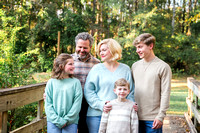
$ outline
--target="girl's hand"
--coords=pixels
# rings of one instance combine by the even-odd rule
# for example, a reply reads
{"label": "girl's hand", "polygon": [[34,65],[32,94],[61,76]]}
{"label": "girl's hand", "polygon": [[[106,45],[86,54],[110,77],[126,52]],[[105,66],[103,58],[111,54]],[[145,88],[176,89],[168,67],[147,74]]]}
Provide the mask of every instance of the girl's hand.
{"label": "girl's hand", "polygon": [[46,95],[47,94],[43,93],[43,98],[45,102],[46,99]]}
{"label": "girl's hand", "polygon": [[62,127],[63,129],[66,125],[66,122]]}

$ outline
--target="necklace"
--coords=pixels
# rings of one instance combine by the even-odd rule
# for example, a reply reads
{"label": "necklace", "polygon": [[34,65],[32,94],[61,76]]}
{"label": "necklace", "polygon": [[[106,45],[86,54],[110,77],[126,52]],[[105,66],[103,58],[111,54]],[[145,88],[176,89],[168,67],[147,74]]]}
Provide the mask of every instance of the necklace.
{"label": "necklace", "polygon": [[153,57],[155,58],[149,62],[145,62],[143,59],[143,63],[144,71],[148,70],[147,69],[150,65],[155,59],[157,57]]}

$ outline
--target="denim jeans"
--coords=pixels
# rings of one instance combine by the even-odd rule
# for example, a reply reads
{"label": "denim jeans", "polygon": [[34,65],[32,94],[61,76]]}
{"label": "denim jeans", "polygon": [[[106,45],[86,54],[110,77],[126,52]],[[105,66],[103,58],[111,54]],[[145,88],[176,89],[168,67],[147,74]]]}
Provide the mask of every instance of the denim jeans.
{"label": "denim jeans", "polygon": [[59,128],[55,125],[52,123],[48,121],[47,122],[47,133],[77,133],[77,124],[73,124],[65,126],[66,127],[59,129],[61,128]]}
{"label": "denim jeans", "polygon": [[144,121],[140,120],[139,123],[139,133],[162,133],[162,127],[158,129],[152,129],[153,125],[153,121]]}
{"label": "denim jeans", "polygon": [[89,131],[89,133],[98,133],[99,128],[101,119],[101,116],[87,116],[86,120]]}

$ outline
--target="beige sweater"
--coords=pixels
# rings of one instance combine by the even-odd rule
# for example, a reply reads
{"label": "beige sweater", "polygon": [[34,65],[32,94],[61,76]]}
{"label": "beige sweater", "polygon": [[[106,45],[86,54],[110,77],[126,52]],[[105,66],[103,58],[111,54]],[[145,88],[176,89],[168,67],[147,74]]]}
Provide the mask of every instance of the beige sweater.
{"label": "beige sweater", "polygon": [[135,92],[134,94],[136,103],[138,104],[138,116],[139,120],[148,120],[153,121],[155,118],[161,121],[163,121],[164,118],[166,114],[166,112],[169,106],[170,93],[171,87],[171,77],[172,75],[170,66],[166,63],[157,57],[156,57],[150,62],[144,62],[144,59],[138,61],[132,65],[132,72],[133,78],[135,85]]}
{"label": "beige sweater", "polygon": [[138,118],[137,114],[134,109],[133,107],[134,103],[133,101],[128,100],[125,102],[120,102],[116,99],[111,101],[107,104],[112,105],[112,109],[109,113],[105,113],[103,112],[101,119],[101,121],[99,129],[99,133],[138,133]]}

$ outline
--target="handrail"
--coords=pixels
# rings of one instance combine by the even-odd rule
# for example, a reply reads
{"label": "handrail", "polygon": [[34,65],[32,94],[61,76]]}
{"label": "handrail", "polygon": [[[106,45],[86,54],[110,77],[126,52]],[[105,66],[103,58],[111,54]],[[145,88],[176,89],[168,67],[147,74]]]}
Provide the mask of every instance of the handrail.
{"label": "handrail", "polygon": [[[200,112],[198,110],[199,106],[198,104],[198,100],[200,97],[200,82],[196,80],[192,77],[188,77],[187,79],[188,93],[188,97],[186,97],[186,102],[188,106],[188,112],[185,113],[185,115],[186,119],[191,131],[191,133],[197,133],[196,127],[197,128],[200,122]],[[194,115],[194,125],[193,123],[191,119],[192,119],[193,113]],[[195,100],[194,98],[195,96]]]}
{"label": "handrail", "polygon": [[46,82],[44,83],[34,84],[20,87],[10,88],[0,90],[0,133],[7,133],[7,119],[8,115],[7,114],[8,110],[10,110],[26,105],[36,102],[38,102],[38,108],[37,117],[35,121],[21,127],[10,132],[13,133],[24,133],[38,131],[42,129],[46,124],[46,118],[43,117],[43,112],[44,108],[43,103],[44,105],[43,95],[46,84]]}

